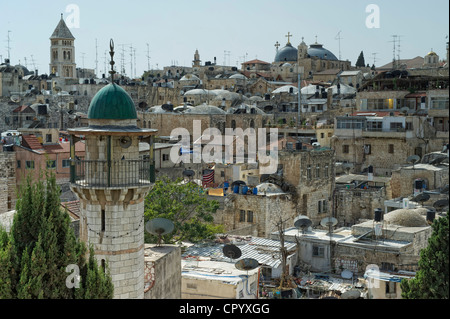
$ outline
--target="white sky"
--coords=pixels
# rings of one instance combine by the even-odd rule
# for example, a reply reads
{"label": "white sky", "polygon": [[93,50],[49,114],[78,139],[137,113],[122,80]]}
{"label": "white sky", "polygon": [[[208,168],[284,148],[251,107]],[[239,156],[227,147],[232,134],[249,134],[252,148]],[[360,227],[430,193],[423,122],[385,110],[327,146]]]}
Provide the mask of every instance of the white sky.
{"label": "white sky", "polygon": [[[104,71],[105,52],[109,51],[109,40],[113,37],[116,52],[115,59],[117,68],[121,67],[122,44],[125,44],[125,66],[127,74],[131,74],[130,45],[135,49],[136,68],[134,72],[138,77],[148,68],[147,43],[149,44],[151,69],[170,65],[191,66],[195,49],[199,50],[202,63],[216,59],[217,63],[240,67],[243,61],[257,58],[267,62],[273,62],[275,54],[274,44],[278,41],[283,48],[287,41],[286,34],[290,31],[292,46],[297,47],[303,36],[308,45],[315,42],[316,34],[319,42],[339,57],[339,42],[336,38],[340,30],[341,58],[355,64],[360,52],[364,52],[366,64],[372,65],[376,52],[376,65],[380,66],[392,61],[393,51],[392,35],[400,35],[400,58],[412,58],[425,55],[432,49],[444,60],[446,56],[446,45],[449,26],[449,2],[445,0],[418,1],[414,0],[342,0],[338,1],[270,0],[132,0],[125,1],[85,0],[62,1],[48,0],[18,0],[14,1],[0,0],[0,54],[4,60],[8,56],[7,41],[9,29],[11,63],[27,65],[33,71],[32,55],[39,73],[49,73],[50,37],[59,21],[61,12],[67,22],[73,12],[65,12],[69,5],[76,5],[79,9],[79,28],[70,28],[75,39],[77,67],[95,68],[96,52],[96,38],[98,42],[98,75]],[[371,13],[366,13],[366,6],[376,4],[380,10],[380,28],[366,28],[366,19]]]}

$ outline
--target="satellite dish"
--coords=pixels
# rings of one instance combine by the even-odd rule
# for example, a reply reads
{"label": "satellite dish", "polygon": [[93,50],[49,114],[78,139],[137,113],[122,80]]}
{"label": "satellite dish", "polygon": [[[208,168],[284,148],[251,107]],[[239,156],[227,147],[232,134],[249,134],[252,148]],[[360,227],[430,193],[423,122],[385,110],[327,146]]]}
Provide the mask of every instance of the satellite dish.
{"label": "satellite dish", "polygon": [[21,96],[16,95],[12,95],[10,98],[11,101],[15,103],[17,103],[21,100],[20,97]]}
{"label": "satellite dish", "polygon": [[60,108],[62,108],[66,107],[66,103],[64,102],[58,102],[58,107]]}
{"label": "satellite dish", "polygon": [[242,253],[240,249],[235,245],[231,244],[228,244],[223,247],[223,254],[231,259],[237,259],[241,257]]}
{"label": "satellite dish", "polygon": [[406,114],[407,114],[410,109],[407,107],[402,107],[400,110],[401,113]]}
{"label": "satellite dish", "polygon": [[184,170],[183,173],[184,176],[190,177],[195,175],[195,172],[192,170]]}
{"label": "satellite dish", "polygon": [[406,160],[407,163],[411,163],[413,165],[419,162],[420,161],[420,157],[417,155],[411,155],[413,156],[409,156]]}
{"label": "satellite dish", "polygon": [[132,143],[132,139],[130,137],[126,136],[125,137],[121,137],[119,141],[120,142],[120,146],[123,148],[128,148],[130,147]]}
{"label": "satellite dish", "polygon": [[421,193],[419,194],[412,199],[413,201],[417,202],[421,202],[423,206],[423,202],[425,202],[429,200],[430,199],[430,195],[425,193]]}
{"label": "satellite dish", "polygon": [[449,184],[448,184],[439,192],[442,194],[447,194],[448,196],[449,192]]}
{"label": "satellite dish", "polygon": [[345,279],[349,279],[353,278],[353,274],[350,270],[344,269],[341,273],[341,277]]}
{"label": "satellite dish", "polygon": [[161,242],[162,236],[169,234],[174,230],[174,225],[172,221],[164,218],[156,218],[147,222],[145,226],[146,231],[150,233],[151,234],[158,236],[158,246],[161,246]]}
{"label": "satellite dish", "polygon": [[294,219],[294,225],[295,227],[304,231],[313,224],[312,223],[312,222],[307,216],[301,215]]}
{"label": "satellite dish", "polygon": [[433,205],[433,207],[437,210],[443,210],[444,208],[449,206],[449,200],[447,199],[443,199],[436,201]]}
{"label": "satellite dish", "polygon": [[353,164],[351,163],[346,163],[342,165],[342,167],[347,174],[349,174],[350,170],[353,168]]}
{"label": "satellite dish", "polygon": [[323,227],[327,227],[331,226],[333,227],[338,224],[336,223],[338,222],[336,218],[332,217],[326,217],[322,219],[320,223]]}
{"label": "satellite dish", "polygon": [[259,262],[257,260],[250,258],[244,258],[235,263],[235,266],[238,270],[247,271],[247,272],[251,270],[255,269],[259,266]]}
{"label": "satellite dish", "polygon": [[62,91],[62,88],[58,86],[55,86],[54,89],[57,93],[58,92]]}
{"label": "satellite dish", "polygon": [[316,142],[315,142],[311,144],[313,145],[311,146],[316,147],[320,147],[320,143]]}

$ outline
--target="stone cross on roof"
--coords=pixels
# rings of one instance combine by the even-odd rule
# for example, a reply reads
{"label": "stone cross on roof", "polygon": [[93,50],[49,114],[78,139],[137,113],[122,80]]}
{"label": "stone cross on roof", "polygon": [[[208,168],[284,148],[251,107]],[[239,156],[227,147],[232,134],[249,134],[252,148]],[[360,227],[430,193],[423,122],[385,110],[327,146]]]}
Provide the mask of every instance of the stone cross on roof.
{"label": "stone cross on roof", "polygon": [[294,36],[290,34],[290,32],[288,32],[288,34],[286,36],[288,39],[288,44],[290,44],[290,37]]}

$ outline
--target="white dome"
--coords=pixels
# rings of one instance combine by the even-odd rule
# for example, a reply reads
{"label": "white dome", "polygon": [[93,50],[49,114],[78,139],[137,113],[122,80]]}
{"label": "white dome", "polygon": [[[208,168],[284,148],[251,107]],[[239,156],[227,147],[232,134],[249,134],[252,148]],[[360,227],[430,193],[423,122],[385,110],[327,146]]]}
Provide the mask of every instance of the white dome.
{"label": "white dome", "polygon": [[[343,95],[347,95],[356,94],[357,91],[356,88],[350,86],[345,84],[340,84],[340,94]],[[332,90],[332,94],[338,94],[338,90],[337,85],[335,85],[330,87]]]}
{"label": "white dome", "polygon": [[215,106],[203,104],[204,105],[199,105],[195,107],[189,109],[185,111],[185,113],[196,114],[226,114],[226,112],[219,108]]}
{"label": "white dome", "polygon": [[238,73],[239,74],[235,74],[229,77],[231,79],[246,79],[248,78],[243,75]]}
{"label": "white dome", "polygon": [[263,183],[256,186],[258,195],[264,195],[285,194],[281,188],[277,185],[270,183]]}
{"label": "white dome", "polygon": [[200,80],[196,75],[192,74],[187,74],[183,76],[179,81],[200,81]]}
{"label": "white dome", "polygon": [[156,105],[158,106],[154,106],[150,108],[149,107],[149,112],[156,113],[166,113],[168,112],[162,109],[162,105]]}
{"label": "white dome", "polygon": [[273,91],[271,92],[274,94],[282,93],[283,92],[287,92],[289,93],[291,88],[293,89],[293,93],[298,93],[298,88],[294,87],[296,86],[289,85],[285,85],[285,86],[280,87]]}
{"label": "white dome", "polygon": [[209,95],[214,95],[216,94],[208,90],[202,89],[193,89],[184,93],[184,95],[204,95],[211,94]]}

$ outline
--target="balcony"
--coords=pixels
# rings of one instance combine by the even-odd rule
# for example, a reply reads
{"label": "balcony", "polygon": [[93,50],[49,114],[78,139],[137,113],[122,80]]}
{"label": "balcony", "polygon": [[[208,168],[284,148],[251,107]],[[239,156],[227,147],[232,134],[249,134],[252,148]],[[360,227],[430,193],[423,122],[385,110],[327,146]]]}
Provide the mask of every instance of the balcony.
{"label": "balcony", "polygon": [[100,160],[74,160],[74,166],[71,167],[71,183],[81,187],[106,188],[121,188],[146,186],[151,185],[154,181],[154,165],[152,165],[150,160],[118,160],[114,161]]}

